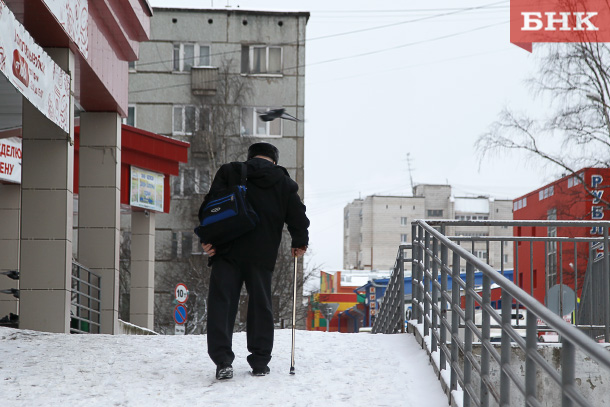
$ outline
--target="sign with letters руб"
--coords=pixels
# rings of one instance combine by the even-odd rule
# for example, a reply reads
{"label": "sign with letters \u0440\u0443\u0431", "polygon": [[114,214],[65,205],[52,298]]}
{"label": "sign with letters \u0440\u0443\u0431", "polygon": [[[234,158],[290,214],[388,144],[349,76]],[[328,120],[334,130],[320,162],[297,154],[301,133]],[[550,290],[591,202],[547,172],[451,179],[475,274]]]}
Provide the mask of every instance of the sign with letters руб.
{"label": "sign with letters \u0440\u0443\u0431", "polygon": [[131,206],[163,212],[164,204],[164,180],[165,176],[162,174],[138,168],[131,166],[130,204]]}

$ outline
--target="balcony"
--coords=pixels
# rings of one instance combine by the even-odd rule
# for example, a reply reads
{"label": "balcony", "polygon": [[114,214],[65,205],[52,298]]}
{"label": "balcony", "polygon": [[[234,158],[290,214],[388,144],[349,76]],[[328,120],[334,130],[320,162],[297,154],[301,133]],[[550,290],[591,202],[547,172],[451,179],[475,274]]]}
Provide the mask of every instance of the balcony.
{"label": "balcony", "polygon": [[193,95],[200,96],[213,96],[216,94],[218,81],[218,67],[200,66],[193,66],[191,69],[191,83]]}

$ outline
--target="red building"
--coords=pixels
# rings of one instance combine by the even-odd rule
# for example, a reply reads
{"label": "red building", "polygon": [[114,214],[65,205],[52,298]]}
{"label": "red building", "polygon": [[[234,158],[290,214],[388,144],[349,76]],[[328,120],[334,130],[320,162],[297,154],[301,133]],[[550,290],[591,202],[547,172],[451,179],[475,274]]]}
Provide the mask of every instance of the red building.
{"label": "red building", "polygon": [[[584,168],[571,175],[566,176],[518,198],[513,201],[513,220],[568,220],[599,221],[609,219],[607,200],[610,195],[610,168]],[[535,242],[523,241],[516,243],[514,254],[515,273],[513,278],[515,283],[544,304],[547,289],[561,282],[576,290],[579,297],[583,285],[589,254],[589,242]],[[540,237],[547,236],[574,237],[599,237],[604,235],[601,227],[561,227],[529,226],[514,228],[514,236]],[[531,273],[533,273],[533,287],[531,287]]]}

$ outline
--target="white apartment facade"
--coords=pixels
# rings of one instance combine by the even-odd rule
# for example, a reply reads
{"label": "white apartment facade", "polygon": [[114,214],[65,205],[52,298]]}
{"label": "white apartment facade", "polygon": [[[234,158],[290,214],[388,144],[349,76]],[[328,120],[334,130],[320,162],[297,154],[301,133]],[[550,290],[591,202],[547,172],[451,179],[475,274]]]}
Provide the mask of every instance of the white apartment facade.
{"label": "white apartment facade", "polygon": [[[451,185],[437,185],[424,184],[415,186],[413,196],[382,196],[374,195],[353,201],[344,208],[344,269],[388,270],[394,266],[399,244],[409,244],[412,240],[411,222],[418,219],[496,220],[512,220],[512,200],[498,200],[486,197],[452,197]],[[511,269],[513,262],[513,245],[506,242],[500,250],[500,244],[490,244],[488,248],[484,242],[476,242],[474,248],[470,242],[462,242],[463,246],[482,259],[489,260],[490,265],[499,269],[501,265],[506,269]],[[449,236],[512,236],[512,228],[499,226],[480,226],[449,227],[445,233]],[[411,267],[408,263],[405,268],[410,272]]]}

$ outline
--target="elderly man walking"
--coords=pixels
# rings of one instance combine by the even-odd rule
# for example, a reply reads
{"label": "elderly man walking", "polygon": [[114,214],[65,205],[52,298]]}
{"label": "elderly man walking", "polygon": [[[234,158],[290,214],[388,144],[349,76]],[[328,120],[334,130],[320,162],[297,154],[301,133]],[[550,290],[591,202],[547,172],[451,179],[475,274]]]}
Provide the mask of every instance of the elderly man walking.
{"label": "elderly man walking", "polygon": [[[209,255],[212,268],[208,301],[207,339],[209,356],[216,365],[216,378],[220,380],[233,378],[232,363],[235,357],[232,348],[233,327],[238,308],[241,288],[244,282],[249,295],[247,321],[247,348],[250,353],[247,359],[254,376],[264,376],[270,372],[268,365],[272,354],[274,328],[271,293],[271,280],[280,244],[284,224],[286,224],[292,240],[291,253],[293,257],[302,256],[307,249],[309,220],[306,215],[306,209],[297,193],[298,185],[290,178],[286,169],[278,165],[279,150],[270,143],[256,143],[249,146],[246,164],[247,172],[247,199],[258,216],[259,222],[253,230],[227,243],[216,246],[211,242],[202,242],[203,251]],[[220,191],[240,183],[242,163],[230,163],[222,166],[218,171],[199,211],[199,218],[201,222],[203,209]]]}

